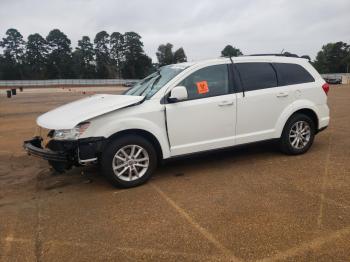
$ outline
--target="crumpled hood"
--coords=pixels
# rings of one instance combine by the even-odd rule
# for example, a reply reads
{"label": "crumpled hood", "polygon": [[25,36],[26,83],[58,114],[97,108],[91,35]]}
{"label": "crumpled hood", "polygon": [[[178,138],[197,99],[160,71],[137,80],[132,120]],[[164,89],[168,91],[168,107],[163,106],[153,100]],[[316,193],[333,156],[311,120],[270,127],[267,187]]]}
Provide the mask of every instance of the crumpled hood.
{"label": "crumpled hood", "polygon": [[52,129],[71,129],[75,127],[79,123],[103,114],[137,103],[143,100],[143,96],[118,95],[98,94],[69,103],[65,105],[61,106],[42,115],[37,118],[37,124],[43,128]]}

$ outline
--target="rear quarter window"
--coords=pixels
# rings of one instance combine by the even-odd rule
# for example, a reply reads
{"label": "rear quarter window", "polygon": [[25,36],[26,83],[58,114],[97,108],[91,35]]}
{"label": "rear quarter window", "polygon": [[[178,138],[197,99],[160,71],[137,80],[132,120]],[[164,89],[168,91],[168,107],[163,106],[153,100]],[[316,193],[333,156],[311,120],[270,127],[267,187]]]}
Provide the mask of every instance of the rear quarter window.
{"label": "rear quarter window", "polygon": [[276,73],[274,69],[270,63],[262,62],[251,62],[249,63],[239,63],[235,64],[239,73],[240,78],[242,84],[245,91],[250,91],[263,89],[277,87],[277,78]]}
{"label": "rear quarter window", "polygon": [[309,72],[303,67],[301,65],[288,63],[273,63],[278,75],[278,82],[279,86],[281,86],[297,84],[305,83],[314,82],[315,80]]}

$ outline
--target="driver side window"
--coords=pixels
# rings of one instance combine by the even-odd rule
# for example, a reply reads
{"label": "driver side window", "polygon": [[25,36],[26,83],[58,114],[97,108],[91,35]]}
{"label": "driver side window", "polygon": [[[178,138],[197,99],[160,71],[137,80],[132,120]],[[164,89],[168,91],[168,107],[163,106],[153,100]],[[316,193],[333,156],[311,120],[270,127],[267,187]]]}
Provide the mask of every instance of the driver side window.
{"label": "driver side window", "polygon": [[198,99],[203,98],[216,96],[225,95],[229,93],[229,85],[228,68],[226,64],[222,64],[220,65],[215,65],[206,67],[198,70],[190,75],[178,84],[180,86],[185,86],[187,90],[188,94],[188,100]]}

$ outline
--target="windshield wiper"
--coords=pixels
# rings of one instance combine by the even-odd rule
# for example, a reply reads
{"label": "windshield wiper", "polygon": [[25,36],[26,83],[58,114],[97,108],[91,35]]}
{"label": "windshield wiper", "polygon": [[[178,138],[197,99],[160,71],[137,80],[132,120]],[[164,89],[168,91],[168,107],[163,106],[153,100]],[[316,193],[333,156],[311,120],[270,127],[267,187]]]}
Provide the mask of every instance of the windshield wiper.
{"label": "windshield wiper", "polygon": [[156,78],[152,84],[148,93],[150,93],[154,88],[156,84],[157,83],[158,83],[161,77],[160,73]]}
{"label": "windshield wiper", "polygon": [[[141,95],[145,93],[148,88],[150,90],[147,93],[149,93],[152,89],[153,91],[153,89],[155,85],[159,80],[161,77],[160,71],[158,70],[156,71],[157,75],[153,78],[153,82],[149,85],[148,85],[144,88],[140,94]],[[147,94],[145,96],[146,98]]]}

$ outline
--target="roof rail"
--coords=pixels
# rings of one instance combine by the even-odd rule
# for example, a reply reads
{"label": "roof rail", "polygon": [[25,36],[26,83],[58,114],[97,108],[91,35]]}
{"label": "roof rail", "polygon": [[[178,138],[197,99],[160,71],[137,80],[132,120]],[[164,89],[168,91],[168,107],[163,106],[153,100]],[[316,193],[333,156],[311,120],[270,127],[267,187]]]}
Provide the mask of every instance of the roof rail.
{"label": "roof rail", "polygon": [[247,56],[277,56],[290,57],[294,57],[299,58],[299,56],[298,55],[286,52],[285,53],[275,54],[274,53],[270,54],[252,54]]}

